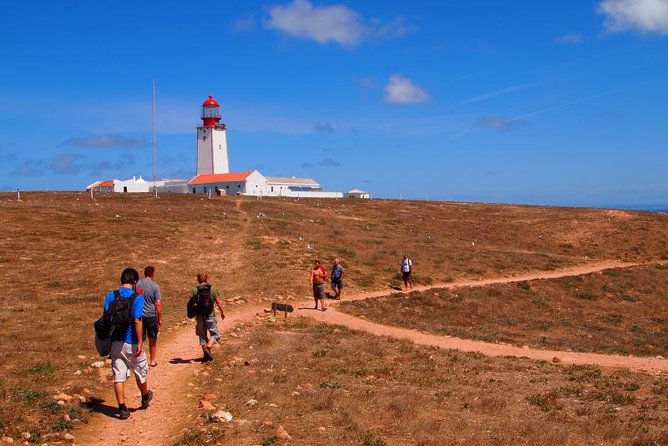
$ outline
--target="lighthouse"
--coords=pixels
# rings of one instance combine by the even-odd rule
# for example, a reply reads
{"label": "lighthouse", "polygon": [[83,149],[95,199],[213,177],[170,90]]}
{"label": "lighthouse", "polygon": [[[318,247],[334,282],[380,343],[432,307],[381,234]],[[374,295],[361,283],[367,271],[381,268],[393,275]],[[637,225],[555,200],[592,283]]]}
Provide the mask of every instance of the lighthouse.
{"label": "lighthouse", "polygon": [[196,127],[197,131],[197,175],[206,174],[223,174],[230,173],[225,124],[220,122],[221,118],[219,106],[218,102],[210,95],[208,99],[203,102],[201,116],[202,124]]}

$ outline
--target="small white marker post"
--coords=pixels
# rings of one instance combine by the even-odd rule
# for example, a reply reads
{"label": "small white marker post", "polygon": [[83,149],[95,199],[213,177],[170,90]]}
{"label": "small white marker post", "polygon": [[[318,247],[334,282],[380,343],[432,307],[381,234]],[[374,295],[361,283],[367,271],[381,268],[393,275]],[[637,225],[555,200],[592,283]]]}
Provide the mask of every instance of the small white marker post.
{"label": "small white marker post", "polygon": [[93,189],[95,188],[91,187],[90,190],[90,196],[91,200],[94,200]]}
{"label": "small white marker post", "polygon": [[17,201],[20,201],[18,202],[22,201],[20,195],[20,191],[21,190],[17,189]]}

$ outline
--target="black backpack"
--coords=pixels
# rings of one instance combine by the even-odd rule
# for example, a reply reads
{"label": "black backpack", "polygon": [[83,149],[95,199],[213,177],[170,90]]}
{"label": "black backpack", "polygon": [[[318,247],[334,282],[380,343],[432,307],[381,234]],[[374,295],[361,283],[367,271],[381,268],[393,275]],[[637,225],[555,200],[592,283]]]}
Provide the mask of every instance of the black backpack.
{"label": "black backpack", "polygon": [[110,304],[104,315],[105,319],[107,319],[112,330],[126,330],[133,323],[132,308],[134,301],[138,294],[134,291],[129,298],[122,298],[118,290],[114,291],[114,299]]}
{"label": "black backpack", "polygon": [[197,314],[207,317],[211,315],[214,309],[213,306],[214,305],[213,298],[211,290],[211,285],[206,284],[198,286],[197,301]]}

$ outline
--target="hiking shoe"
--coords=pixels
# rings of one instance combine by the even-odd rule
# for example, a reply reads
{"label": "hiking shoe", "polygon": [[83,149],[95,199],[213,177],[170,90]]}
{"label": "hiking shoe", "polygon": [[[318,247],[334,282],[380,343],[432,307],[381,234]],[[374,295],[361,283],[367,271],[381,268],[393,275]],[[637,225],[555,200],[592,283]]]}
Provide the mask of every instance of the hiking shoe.
{"label": "hiking shoe", "polygon": [[149,406],[150,402],[153,398],[153,392],[149,389],[146,394],[142,395],[141,402],[141,408],[146,410]]}
{"label": "hiking shoe", "polygon": [[209,348],[205,350],[204,353],[203,357],[202,362],[209,362],[213,361],[213,357],[211,354],[211,349]]}
{"label": "hiking shoe", "polygon": [[130,417],[130,413],[128,409],[127,408],[123,409],[119,409],[119,419],[124,420],[128,419]]}

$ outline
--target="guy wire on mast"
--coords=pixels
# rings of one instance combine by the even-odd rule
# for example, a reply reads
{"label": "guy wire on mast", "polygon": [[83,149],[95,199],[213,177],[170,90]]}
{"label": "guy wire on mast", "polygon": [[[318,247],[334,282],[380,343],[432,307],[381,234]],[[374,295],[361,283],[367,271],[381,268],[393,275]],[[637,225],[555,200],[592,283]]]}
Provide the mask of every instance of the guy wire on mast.
{"label": "guy wire on mast", "polygon": [[156,168],[156,160],[157,156],[156,143],[156,95],[155,80],[152,80],[152,169],[153,185],[155,198],[159,197],[158,196],[156,180],[157,179]]}

